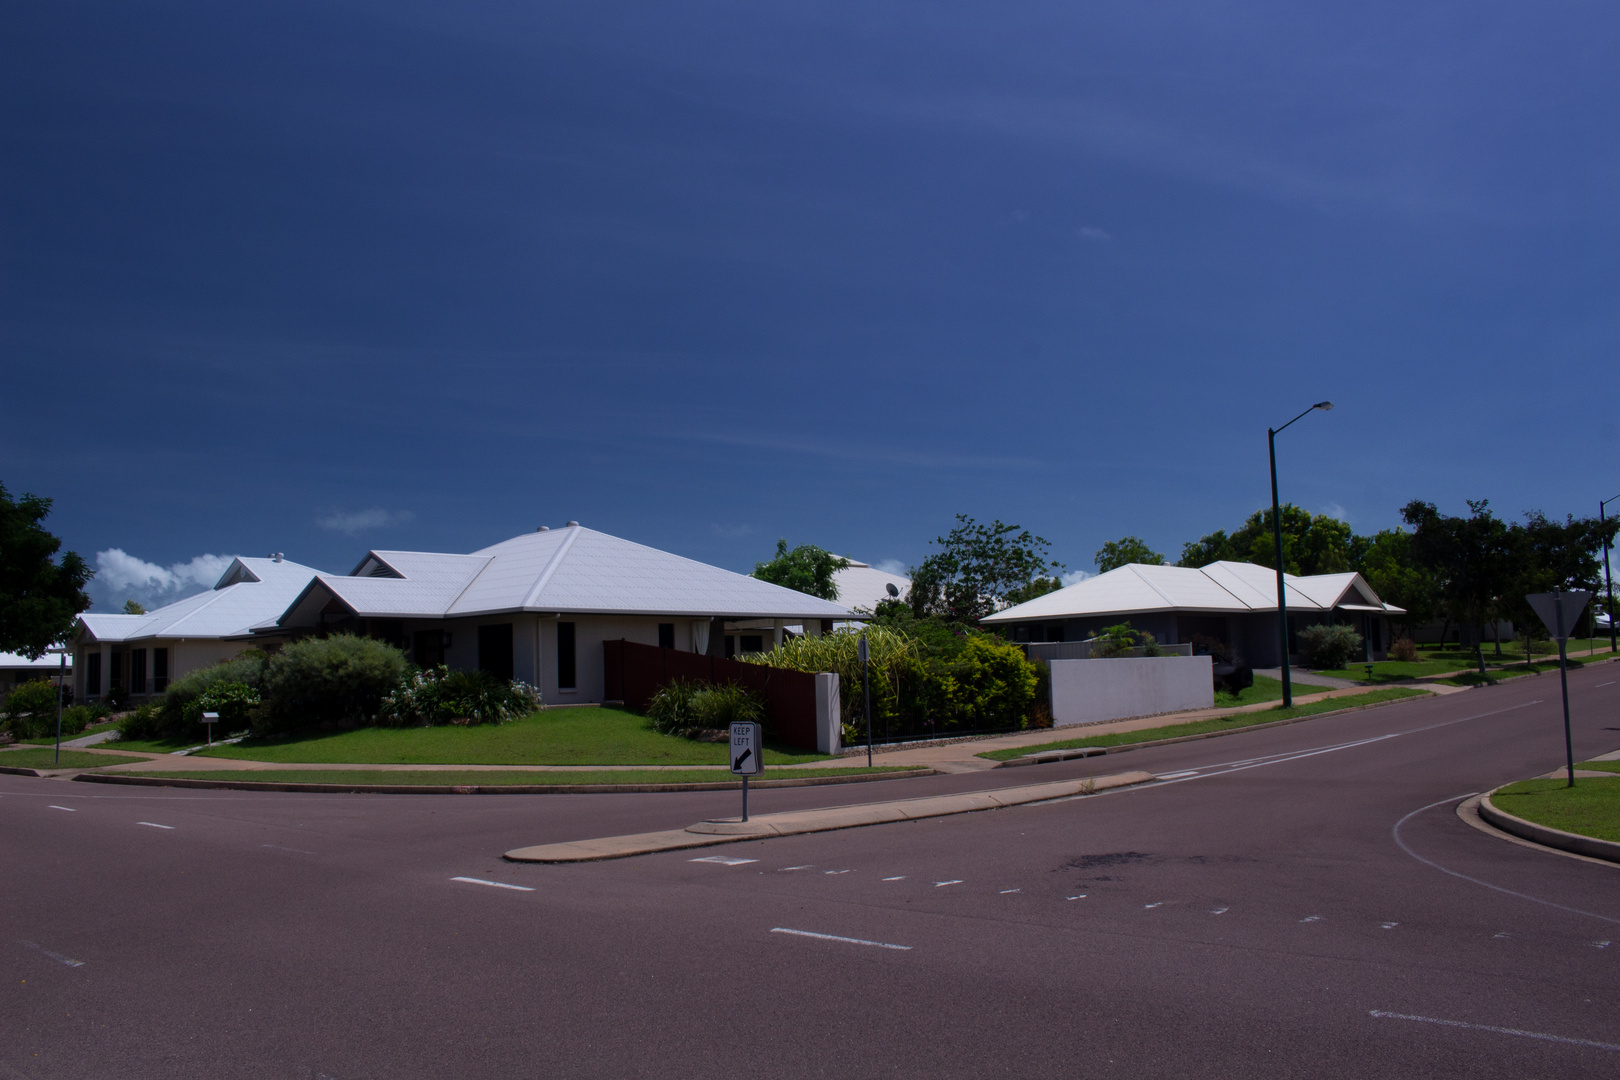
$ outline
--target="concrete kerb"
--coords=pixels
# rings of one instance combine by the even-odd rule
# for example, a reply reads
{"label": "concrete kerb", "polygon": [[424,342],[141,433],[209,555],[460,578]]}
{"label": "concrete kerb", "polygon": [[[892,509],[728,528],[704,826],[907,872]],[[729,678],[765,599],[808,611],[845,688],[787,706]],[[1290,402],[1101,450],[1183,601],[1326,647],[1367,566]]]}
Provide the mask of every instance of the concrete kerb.
{"label": "concrete kerb", "polygon": [[[337,783],[222,780],[108,773],[79,772],[71,780],[93,783],[195,788],[318,793],[401,794],[613,794],[740,790],[741,781],[615,784],[475,784],[470,785]],[[917,778],[936,774],[930,767],[895,772],[842,776],[811,777],[756,781],[749,783],[752,789],[821,786]]]}
{"label": "concrete kerb", "polygon": [[1108,776],[1044,783],[1014,788],[764,815],[747,821],[706,821],[684,829],[525,847],[506,852],[504,858],[517,862],[562,863],[604,860],[665,851],[857,827],[995,809],[1077,796],[1154,780],[1152,773],[1137,771]]}

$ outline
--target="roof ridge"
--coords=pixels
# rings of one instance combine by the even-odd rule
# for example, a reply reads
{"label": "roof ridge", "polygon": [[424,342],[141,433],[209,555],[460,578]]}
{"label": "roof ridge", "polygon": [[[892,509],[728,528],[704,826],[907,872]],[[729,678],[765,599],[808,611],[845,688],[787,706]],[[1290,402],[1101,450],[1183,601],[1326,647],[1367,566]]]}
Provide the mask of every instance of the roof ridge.
{"label": "roof ridge", "polygon": [[1135,577],[1144,584],[1168,606],[1172,608],[1177,607],[1176,603],[1167,596],[1153,583],[1137,570],[1137,566],[1145,564],[1130,563],[1126,568],[1130,569]]}
{"label": "roof ridge", "polygon": [[[1252,611],[1256,610],[1248,601],[1239,596],[1207,572],[1207,567],[1199,567],[1197,571],[1218,588],[1225,592],[1246,609]],[[1219,560],[1208,565],[1215,565],[1225,560]]]}
{"label": "roof ridge", "polygon": [[583,526],[572,526],[572,533],[563,539],[525,597],[521,607],[526,610],[533,606],[564,558],[583,531]]}

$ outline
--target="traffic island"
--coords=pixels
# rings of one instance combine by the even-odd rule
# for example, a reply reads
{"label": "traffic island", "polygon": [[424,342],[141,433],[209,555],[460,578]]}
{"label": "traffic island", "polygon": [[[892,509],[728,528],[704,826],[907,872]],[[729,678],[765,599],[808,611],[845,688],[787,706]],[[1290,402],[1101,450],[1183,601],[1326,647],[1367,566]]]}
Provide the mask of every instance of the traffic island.
{"label": "traffic island", "polygon": [[1539,778],[1503,786],[1479,798],[1478,813],[1485,822],[1504,832],[1533,843],[1592,858],[1620,864],[1620,777],[1583,769],[1576,774],[1577,784],[1571,788],[1563,778]]}
{"label": "traffic island", "polygon": [[1104,776],[986,791],[764,815],[746,821],[722,820],[700,822],[684,829],[525,847],[506,852],[504,858],[517,862],[562,863],[605,860],[673,850],[906,821],[1001,808],[1093,794],[1100,791],[1143,783],[1155,779],[1152,773],[1137,771]]}

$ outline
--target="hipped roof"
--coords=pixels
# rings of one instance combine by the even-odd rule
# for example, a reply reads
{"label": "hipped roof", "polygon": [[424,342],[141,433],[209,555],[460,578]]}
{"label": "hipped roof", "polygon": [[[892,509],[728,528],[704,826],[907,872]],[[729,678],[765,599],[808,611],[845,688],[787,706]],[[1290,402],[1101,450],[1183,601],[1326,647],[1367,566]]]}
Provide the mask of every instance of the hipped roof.
{"label": "hipped roof", "polygon": [[[1129,564],[996,613],[981,620],[990,624],[1163,612],[1230,614],[1276,610],[1276,571],[1250,563],[1221,561],[1199,568]],[[1402,615],[1405,610],[1382,602],[1358,572],[1307,576],[1284,575],[1285,600],[1289,611],[1371,610]]]}
{"label": "hipped roof", "polygon": [[512,612],[632,614],[737,618],[848,619],[853,613],[844,606],[590,529],[575,525],[518,536],[467,555],[372,550],[351,575],[319,574],[273,625],[282,627],[312,625],[333,601],[356,616],[371,618],[449,618]]}
{"label": "hipped roof", "polygon": [[79,616],[80,640],[123,642],[148,639],[221,638],[244,635],[250,628],[267,620],[274,620],[308,585],[319,571],[284,559],[236,557],[212,590],[191,596],[142,615],[85,613]]}

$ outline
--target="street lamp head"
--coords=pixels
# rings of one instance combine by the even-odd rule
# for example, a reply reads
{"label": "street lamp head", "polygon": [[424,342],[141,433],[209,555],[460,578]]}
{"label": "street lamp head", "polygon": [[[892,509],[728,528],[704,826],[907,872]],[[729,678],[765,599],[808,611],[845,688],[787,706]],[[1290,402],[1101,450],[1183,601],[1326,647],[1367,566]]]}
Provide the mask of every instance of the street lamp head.
{"label": "street lamp head", "polygon": [[1333,403],[1330,401],[1318,402],[1313,407],[1313,409],[1324,411],[1331,411],[1333,407]]}

